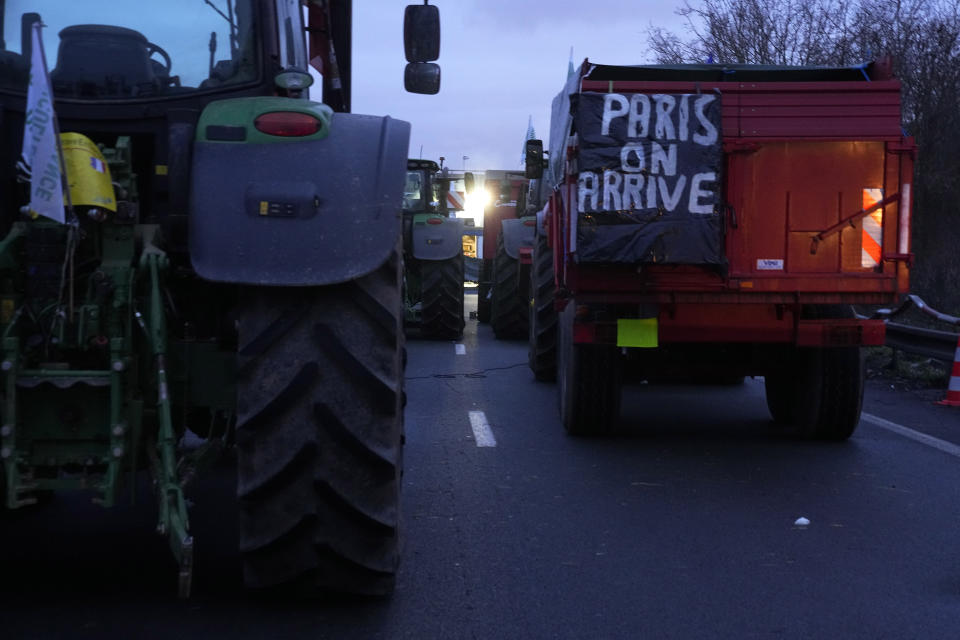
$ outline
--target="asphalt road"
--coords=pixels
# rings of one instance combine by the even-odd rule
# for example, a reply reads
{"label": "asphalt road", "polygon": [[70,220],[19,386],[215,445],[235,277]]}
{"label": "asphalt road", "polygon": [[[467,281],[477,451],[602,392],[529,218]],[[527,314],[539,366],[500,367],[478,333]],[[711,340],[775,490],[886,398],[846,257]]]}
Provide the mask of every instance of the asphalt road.
{"label": "asphalt road", "polygon": [[148,493],[141,505],[105,512],[77,496],[58,496],[43,508],[0,514],[0,635],[4,638],[272,637],[307,638],[941,638],[960,637],[960,410],[932,406],[929,393],[908,392],[874,380],[868,388],[862,423],[849,443],[807,443],[772,430],[759,380],[732,387],[630,385],[625,390],[619,436],[599,439],[567,438],[558,423],[554,385],[536,383],[526,366],[525,343],[495,341],[488,327],[470,321],[462,343],[409,341],[403,562],[395,596],[388,601],[272,602],[240,590],[233,521],[236,516],[231,465],[227,460],[191,493],[197,559],[193,598],[185,603],[175,599],[175,570],[164,540],[152,533],[155,516]]}

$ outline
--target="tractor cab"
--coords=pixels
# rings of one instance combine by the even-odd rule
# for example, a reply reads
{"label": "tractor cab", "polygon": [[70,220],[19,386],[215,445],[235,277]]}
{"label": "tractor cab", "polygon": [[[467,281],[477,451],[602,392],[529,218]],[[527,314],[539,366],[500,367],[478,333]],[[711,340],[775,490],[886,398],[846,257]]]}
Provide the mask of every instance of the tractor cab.
{"label": "tractor cab", "polygon": [[448,177],[448,172],[432,160],[408,159],[403,204],[404,215],[430,213],[448,216],[450,212],[447,196],[452,178]]}

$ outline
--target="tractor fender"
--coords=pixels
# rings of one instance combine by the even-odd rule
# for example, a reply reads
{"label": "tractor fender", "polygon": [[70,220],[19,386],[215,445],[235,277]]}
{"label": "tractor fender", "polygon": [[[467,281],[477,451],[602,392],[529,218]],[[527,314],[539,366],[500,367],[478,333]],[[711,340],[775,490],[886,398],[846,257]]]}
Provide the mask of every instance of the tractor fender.
{"label": "tractor fender", "polygon": [[505,251],[512,259],[519,259],[520,249],[524,247],[532,247],[534,243],[536,227],[523,224],[527,218],[522,218],[518,219],[503,219],[501,232]]}
{"label": "tractor fender", "polygon": [[[426,214],[419,214],[414,217],[412,224],[410,251],[415,259],[435,261],[451,259],[459,255],[463,250],[464,219],[442,217]],[[442,222],[431,224],[427,222],[428,218]]]}
{"label": "tractor fender", "polygon": [[197,275],[211,281],[260,285],[316,286],[349,281],[374,271],[387,260],[401,235],[401,209],[411,124],[388,117],[335,113],[330,119],[329,134],[321,139],[279,138],[275,141],[211,141],[198,137],[194,146],[190,201],[190,258]]}

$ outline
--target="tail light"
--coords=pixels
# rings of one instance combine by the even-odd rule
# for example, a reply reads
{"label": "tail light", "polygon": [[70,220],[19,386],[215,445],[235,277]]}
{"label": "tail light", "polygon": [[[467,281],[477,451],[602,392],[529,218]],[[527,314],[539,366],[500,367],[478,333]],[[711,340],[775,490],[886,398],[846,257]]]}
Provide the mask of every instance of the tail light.
{"label": "tail light", "polygon": [[426,221],[428,224],[437,225],[443,224],[443,218],[437,217],[431,217],[433,218],[428,218]]}
{"label": "tail light", "polygon": [[277,111],[263,114],[255,119],[254,125],[257,130],[270,135],[288,137],[311,136],[321,130],[322,124],[320,120],[314,116],[306,113],[298,112]]}

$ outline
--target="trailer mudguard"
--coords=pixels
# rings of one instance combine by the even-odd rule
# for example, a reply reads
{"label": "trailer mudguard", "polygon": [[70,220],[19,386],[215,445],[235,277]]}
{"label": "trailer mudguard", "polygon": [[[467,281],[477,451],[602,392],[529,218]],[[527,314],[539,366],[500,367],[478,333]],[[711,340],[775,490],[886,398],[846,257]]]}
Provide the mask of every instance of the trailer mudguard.
{"label": "trailer mudguard", "polygon": [[[409,123],[385,117],[333,113],[324,105],[286,98],[248,98],[211,103],[202,114],[195,143],[190,201],[190,251],[193,268],[204,280],[261,285],[313,286],[348,281],[372,272],[388,258],[401,232],[401,209],[410,127]],[[316,133],[299,137],[270,136],[257,130],[253,122],[264,113],[298,111],[312,113],[322,125]]]}
{"label": "trailer mudguard", "polygon": [[[451,218],[429,214],[418,214],[414,216],[411,234],[411,250],[414,258],[421,260],[439,261],[454,258],[462,252],[462,238],[465,226],[463,219]],[[427,219],[440,220],[440,223],[428,224]]]}
{"label": "trailer mudguard", "polygon": [[505,252],[513,259],[519,259],[519,252],[522,247],[531,247],[534,245],[536,226],[528,226],[524,224],[525,219],[520,219],[505,219],[501,221],[502,227],[501,232],[503,237],[503,241]]}

